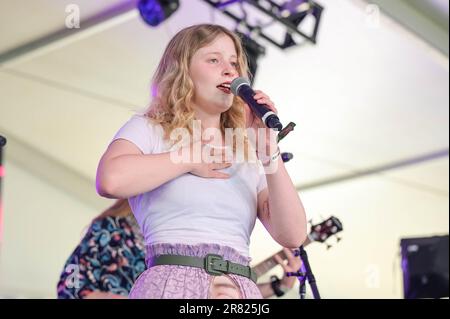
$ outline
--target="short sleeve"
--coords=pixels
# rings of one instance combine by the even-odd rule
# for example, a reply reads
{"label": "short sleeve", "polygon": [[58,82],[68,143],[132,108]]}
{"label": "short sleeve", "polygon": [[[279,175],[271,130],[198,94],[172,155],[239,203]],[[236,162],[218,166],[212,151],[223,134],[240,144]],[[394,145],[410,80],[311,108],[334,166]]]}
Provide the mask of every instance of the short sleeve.
{"label": "short sleeve", "polygon": [[158,137],[156,134],[156,129],[155,125],[151,123],[145,116],[141,115],[134,115],[122,126],[113,138],[112,142],[119,139],[124,139],[131,142],[139,148],[143,154],[149,154],[153,153]]}

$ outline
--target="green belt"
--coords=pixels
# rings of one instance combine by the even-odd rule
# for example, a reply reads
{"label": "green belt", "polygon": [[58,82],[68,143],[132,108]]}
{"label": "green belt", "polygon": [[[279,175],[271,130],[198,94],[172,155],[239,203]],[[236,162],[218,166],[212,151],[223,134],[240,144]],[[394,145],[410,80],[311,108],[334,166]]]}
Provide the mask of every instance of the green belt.
{"label": "green belt", "polygon": [[176,255],[161,255],[155,258],[150,266],[165,265],[176,265],[196,267],[204,269],[209,275],[219,276],[225,274],[236,274],[250,279],[256,283],[257,279],[257,275],[250,267],[224,260],[222,256],[213,254],[207,254],[204,258]]}

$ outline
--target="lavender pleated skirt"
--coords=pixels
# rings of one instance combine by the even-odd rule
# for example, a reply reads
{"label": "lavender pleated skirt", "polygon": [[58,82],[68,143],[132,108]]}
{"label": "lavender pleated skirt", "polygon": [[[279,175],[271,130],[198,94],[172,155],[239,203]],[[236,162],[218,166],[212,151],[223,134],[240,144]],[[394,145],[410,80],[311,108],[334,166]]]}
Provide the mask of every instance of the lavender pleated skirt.
{"label": "lavender pleated skirt", "polygon": [[[134,284],[129,294],[129,298],[134,299],[210,299],[209,288],[215,276],[207,274],[204,269],[186,266],[172,265],[157,265],[149,268],[140,275]],[[201,244],[197,245],[175,244],[154,244],[147,247],[147,254],[146,259],[147,265],[151,265],[152,259],[160,255],[167,254],[171,254],[187,256],[204,257],[208,254],[217,254],[222,256],[226,260],[245,265],[249,264],[250,259],[241,255],[234,248],[212,244]],[[240,296],[245,299],[261,299],[262,296],[256,284],[250,279],[238,275],[228,274],[240,291]]]}

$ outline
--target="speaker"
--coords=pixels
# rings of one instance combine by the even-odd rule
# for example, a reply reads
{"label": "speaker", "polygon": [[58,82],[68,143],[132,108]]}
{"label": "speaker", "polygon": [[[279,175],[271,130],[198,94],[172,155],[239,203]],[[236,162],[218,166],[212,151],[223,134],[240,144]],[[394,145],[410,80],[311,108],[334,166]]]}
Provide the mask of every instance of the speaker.
{"label": "speaker", "polygon": [[449,296],[449,235],[444,236],[439,236],[416,238],[407,238],[401,239],[400,244],[401,248],[404,291],[404,298],[408,299],[423,298],[440,298]]}

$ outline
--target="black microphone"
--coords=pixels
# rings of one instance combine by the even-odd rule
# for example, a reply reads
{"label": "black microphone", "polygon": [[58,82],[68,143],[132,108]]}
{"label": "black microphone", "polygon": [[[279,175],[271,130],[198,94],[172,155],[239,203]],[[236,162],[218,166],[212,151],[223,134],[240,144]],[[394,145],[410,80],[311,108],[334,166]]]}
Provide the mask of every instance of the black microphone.
{"label": "black microphone", "polygon": [[260,118],[267,127],[280,131],[283,127],[277,115],[266,105],[257,103],[257,101],[252,97],[256,94],[251,87],[248,79],[242,77],[238,77],[231,82],[230,88],[232,93],[237,96],[241,97],[250,107],[254,113],[256,115]]}

